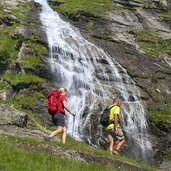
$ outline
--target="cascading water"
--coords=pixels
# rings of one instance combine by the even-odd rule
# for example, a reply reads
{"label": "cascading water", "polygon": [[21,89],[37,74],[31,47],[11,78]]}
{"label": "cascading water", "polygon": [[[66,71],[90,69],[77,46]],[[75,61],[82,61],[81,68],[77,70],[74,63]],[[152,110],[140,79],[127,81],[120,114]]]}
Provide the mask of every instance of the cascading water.
{"label": "cascading water", "polygon": [[[122,96],[127,103],[122,107],[122,113],[123,127],[127,138],[127,142],[131,148],[130,152],[137,158],[149,161],[152,159],[152,150],[150,142],[148,140],[147,125],[144,108],[141,102],[139,92],[135,85],[134,81],[130,78],[125,69],[120,66],[116,61],[101,49],[83,38],[79,31],[69,23],[62,20],[57,13],[50,8],[46,0],[34,0],[42,6],[42,12],[40,13],[40,17],[43,27],[46,32],[48,40],[50,57],[49,61],[51,68],[56,80],[56,84],[59,86],[66,87],[70,93],[68,100],[69,105],[77,114],[75,119],[74,130],[73,129],[73,118],[69,116],[67,118],[68,131],[71,135],[73,133],[75,139],[85,139],[92,143],[98,143],[91,137],[96,136],[100,136],[101,126],[94,127],[92,123],[98,124],[98,116],[99,109],[101,110],[100,106],[108,105],[110,98],[115,96],[118,94]],[[132,102],[128,102],[132,96]]]}

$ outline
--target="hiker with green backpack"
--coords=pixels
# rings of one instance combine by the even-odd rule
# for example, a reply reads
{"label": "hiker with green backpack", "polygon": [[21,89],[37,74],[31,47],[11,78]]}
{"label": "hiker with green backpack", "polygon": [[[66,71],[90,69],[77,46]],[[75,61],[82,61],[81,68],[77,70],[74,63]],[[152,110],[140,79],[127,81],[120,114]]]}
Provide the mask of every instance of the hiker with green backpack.
{"label": "hiker with green backpack", "polygon": [[46,141],[50,141],[52,138],[61,133],[62,133],[62,143],[65,144],[66,142],[67,130],[65,124],[65,110],[75,117],[75,113],[73,112],[71,112],[70,108],[68,106],[66,99],[67,94],[67,90],[65,88],[61,88],[58,90],[54,90],[49,93],[48,98],[48,111],[49,113],[52,117],[52,121],[55,126],[56,126],[56,130],[52,132],[49,136],[44,137],[44,138]]}
{"label": "hiker with green backpack", "polygon": [[[105,128],[105,133],[109,142],[109,144],[108,149],[111,154],[119,154],[120,151],[122,147],[125,143],[125,138],[122,130],[119,124],[120,106],[121,108],[122,102],[118,97],[113,100],[113,104],[111,106],[104,110],[103,114],[101,115],[100,122]],[[115,149],[114,150],[115,141],[119,141],[119,143],[117,144]]]}

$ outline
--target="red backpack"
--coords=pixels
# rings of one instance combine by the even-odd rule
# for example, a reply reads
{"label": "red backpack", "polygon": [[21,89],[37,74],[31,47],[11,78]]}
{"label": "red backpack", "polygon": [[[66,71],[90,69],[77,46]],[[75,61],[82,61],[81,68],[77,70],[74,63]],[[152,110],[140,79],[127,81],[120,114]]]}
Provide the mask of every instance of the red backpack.
{"label": "red backpack", "polygon": [[47,99],[48,97],[48,113],[52,115],[57,113],[58,111],[58,106],[60,94],[59,91],[55,90],[52,90],[48,95]]}

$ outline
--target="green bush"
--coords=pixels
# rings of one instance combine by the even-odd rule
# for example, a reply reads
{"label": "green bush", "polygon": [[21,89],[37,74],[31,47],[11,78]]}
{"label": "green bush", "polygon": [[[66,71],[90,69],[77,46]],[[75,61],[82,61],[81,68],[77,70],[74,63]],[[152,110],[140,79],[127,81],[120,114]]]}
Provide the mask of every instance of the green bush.
{"label": "green bush", "polygon": [[8,52],[4,51],[0,51],[0,73],[1,73],[9,66],[10,62],[10,56]]}

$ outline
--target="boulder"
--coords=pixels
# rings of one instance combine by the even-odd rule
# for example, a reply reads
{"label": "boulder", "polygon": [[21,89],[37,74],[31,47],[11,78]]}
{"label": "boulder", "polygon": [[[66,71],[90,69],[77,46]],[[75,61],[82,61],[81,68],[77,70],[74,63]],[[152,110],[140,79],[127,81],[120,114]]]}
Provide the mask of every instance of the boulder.
{"label": "boulder", "polygon": [[17,110],[12,107],[9,106],[5,104],[0,104],[0,125],[15,125],[19,127],[25,127],[27,125],[28,115],[25,113]]}

